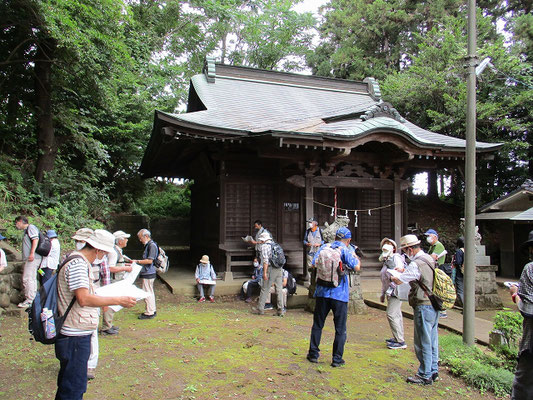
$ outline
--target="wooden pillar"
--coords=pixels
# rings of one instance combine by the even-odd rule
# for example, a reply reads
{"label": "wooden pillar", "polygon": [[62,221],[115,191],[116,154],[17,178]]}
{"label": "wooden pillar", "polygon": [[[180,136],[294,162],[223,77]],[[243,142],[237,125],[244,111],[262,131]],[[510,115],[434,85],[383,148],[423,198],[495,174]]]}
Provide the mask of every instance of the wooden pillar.
{"label": "wooden pillar", "polygon": [[401,190],[400,179],[396,178],[394,180],[394,204],[395,202],[394,209],[394,239],[399,246],[400,242],[400,239],[402,235],[402,229],[403,223],[402,218],[403,214]]}
{"label": "wooden pillar", "polygon": [[[305,176],[305,221],[314,216],[314,208],[313,185],[313,176]],[[304,249],[303,275],[303,279],[305,283],[310,282],[310,276],[309,271],[307,267],[307,253]]]}

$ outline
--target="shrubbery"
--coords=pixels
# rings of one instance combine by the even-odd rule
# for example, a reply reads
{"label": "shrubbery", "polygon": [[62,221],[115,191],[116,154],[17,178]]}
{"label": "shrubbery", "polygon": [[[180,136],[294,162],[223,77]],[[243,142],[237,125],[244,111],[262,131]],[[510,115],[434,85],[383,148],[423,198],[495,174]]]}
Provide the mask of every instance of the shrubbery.
{"label": "shrubbery", "polygon": [[511,371],[506,368],[507,364],[507,360],[503,359],[496,354],[488,350],[482,351],[478,346],[468,346],[464,344],[460,336],[452,334],[444,335],[439,338],[440,352],[440,358],[442,363],[447,366],[453,374],[461,377],[469,384],[483,391],[489,390],[500,396],[510,394],[514,375]]}

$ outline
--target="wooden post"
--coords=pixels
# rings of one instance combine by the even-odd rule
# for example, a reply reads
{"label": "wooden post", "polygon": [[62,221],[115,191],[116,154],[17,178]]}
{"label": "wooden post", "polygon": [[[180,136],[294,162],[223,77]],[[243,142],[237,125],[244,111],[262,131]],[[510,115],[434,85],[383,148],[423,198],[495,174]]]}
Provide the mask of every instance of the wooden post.
{"label": "wooden post", "polygon": [[402,204],[402,199],[401,190],[400,179],[396,178],[394,180],[394,204],[395,202],[394,209],[394,239],[398,245],[399,245],[402,234],[402,225],[403,227],[402,218],[403,213]]}

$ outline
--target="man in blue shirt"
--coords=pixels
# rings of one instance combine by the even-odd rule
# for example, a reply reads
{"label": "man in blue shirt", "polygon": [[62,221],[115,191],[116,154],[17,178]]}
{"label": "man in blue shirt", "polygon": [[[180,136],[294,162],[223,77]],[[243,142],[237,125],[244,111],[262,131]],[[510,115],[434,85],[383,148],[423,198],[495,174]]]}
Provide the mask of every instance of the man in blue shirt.
{"label": "man in blue shirt", "polygon": [[156,300],[154,290],[154,283],[156,276],[156,271],[153,264],[155,259],[159,256],[159,246],[152,240],[150,231],[146,229],[141,229],[137,235],[140,242],[144,245],[143,258],[139,260],[132,260],[132,263],[136,263],[142,266],[139,276],[142,282],[142,289],[151,294],[145,299],[146,307],[146,311],[138,316],[139,319],[152,319],[157,315],[156,308]]}
{"label": "man in blue shirt", "polygon": [[[319,348],[323,326],[330,309],[333,313],[335,328],[335,336],[333,347],[332,361],[331,366],[336,367],[343,366],[345,362],[342,357],[346,340],[346,329],[347,313],[349,297],[349,279],[347,273],[341,279],[337,287],[328,287],[317,284],[314,296],[316,300],[309,350],[307,356],[308,361],[314,363],[318,363],[319,353]],[[351,233],[347,228],[343,227],[337,230],[335,241],[331,244],[326,244],[321,247],[315,255],[312,264],[314,267],[320,253],[326,245],[334,249],[340,249],[340,258],[342,262],[343,268],[350,270],[360,270],[359,261],[349,248],[349,244],[351,240]]]}

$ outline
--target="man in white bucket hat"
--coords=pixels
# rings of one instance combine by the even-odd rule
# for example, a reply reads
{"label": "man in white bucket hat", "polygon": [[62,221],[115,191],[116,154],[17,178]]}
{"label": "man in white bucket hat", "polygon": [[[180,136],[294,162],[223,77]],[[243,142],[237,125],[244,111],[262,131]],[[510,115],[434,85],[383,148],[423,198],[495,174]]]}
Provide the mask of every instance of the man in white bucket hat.
{"label": "man in white bucket hat", "polygon": [[407,378],[407,382],[420,385],[431,385],[438,377],[438,330],[439,312],[434,309],[424,291],[419,284],[420,280],[428,289],[433,287],[434,268],[436,267],[434,259],[420,248],[420,241],[416,235],[411,234],[400,237],[400,247],[409,263],[405,271],[397,278],[391,278],[396,284],[410,283],[411,287],[409,294],[409,303],[414,309],[414,345],[415,353],[420,363],[417,374]]}
{"label": "man in white bucket hat", "polygon": [[126,296],[108,297],[97,296],[94,292],[94,285],[91,278],[91,265],[102,260],[108,252],[113,251],[114,237],[111,233],[104,230],[96,230],[92,234],[82,237],[85,244],[82,249],[72,252],[58,272],[58,313],[63,316],[71,303],[72,306],[57,337],[55,345],[56,356],[60,362],[56,399],[82,398],[87,388],[87,364],[91,349],[91,335],[98,325],[98,307],[110,305],[118,305],[129,308],[136,304],[136,298]]}

